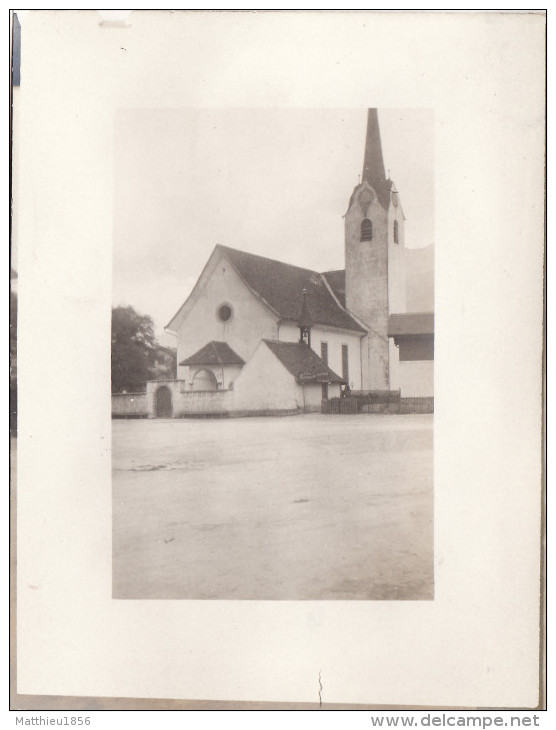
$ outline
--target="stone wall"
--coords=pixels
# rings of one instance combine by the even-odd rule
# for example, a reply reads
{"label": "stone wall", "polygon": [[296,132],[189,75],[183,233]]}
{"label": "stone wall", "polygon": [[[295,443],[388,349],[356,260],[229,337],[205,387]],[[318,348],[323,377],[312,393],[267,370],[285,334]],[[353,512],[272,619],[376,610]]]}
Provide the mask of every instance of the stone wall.
{"label": "stone wall", "polygon": [[170,390],[172,398],[172,404],[174,416],[176,416],[176,403],[178,402],[181,395],[185,390],[186,384],[184,380],[166,380],[148,381],[146,387],[147,391],[146,396],[146,402],[147,414],[149,418],[155,417],[155,399],[157,390],[162,387],[166,387]]}
{"label": "stone wall", "polygon": [[112,394],[112,418],[143,418],[147,417],[147,408],[146,393],[123,393],[119,394]]}
{"label": "stone wall", "polygon": [[186,382],[182,380],[171,380],[165,381],[160,380],[147,382],[146,410],[149,417],[155,417],[155,410],[156,394],[159,388],[166,387],[171,391],[173,418],[179,418],[191,416],[214,415],[227,415],[233,408],[233,391],[229,390],[205,391],[198,391],[186,390]]}
{"label": "stone wall", "polygon": [[[255,361],[256,368],[246,370],[238,379],[237,389],[210,391],[188,391],[184,380],[160,380],[147,382],[147,393],[112,395],[112,418],[156,418],[156,393],[161,388],[166,388],[171,392],[173,418],[241,416],[254,415],[289,415],[298,413],[320,411],[322,390],[320,384],[310,383],[302,385],[285,369],[264,343]],[[329,388],[330,397],[339,397],[340,385],[332,384]],[[272,388],[268,384],[268,377],[272,377]]]}
{"label": "stone wall", "polygon": [[174,413],[175,417],[188,417],[205,415],[208,416],[219,416],[228,415],[233,409],[233,391],[225,390],[218,391],[188,391],[177,398],[174,404]]}

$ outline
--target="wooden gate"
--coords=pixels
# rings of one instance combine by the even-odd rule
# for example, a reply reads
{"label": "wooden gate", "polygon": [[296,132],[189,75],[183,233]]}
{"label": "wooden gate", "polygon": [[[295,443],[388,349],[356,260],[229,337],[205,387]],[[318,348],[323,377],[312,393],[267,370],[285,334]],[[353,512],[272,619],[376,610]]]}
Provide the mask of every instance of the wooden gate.
{"label": "wooden gate", "polygon": [[165,386],[160,386],[156,392],[155,397],[155,415],[159,418],[172,418],[173,414],[172,399],[172,395],[170,389]]}

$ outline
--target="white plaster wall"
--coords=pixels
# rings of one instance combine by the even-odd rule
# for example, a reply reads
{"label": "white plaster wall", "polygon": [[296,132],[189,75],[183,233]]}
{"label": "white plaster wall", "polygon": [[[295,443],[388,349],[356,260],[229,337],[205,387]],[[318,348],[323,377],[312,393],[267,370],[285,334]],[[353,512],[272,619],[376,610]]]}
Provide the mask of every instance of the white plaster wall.
{"label": "white plaster wall", "polygon": [[337,375],[342,376],[342,345],[348,345],[348,351],[349,379],[351,389],[361,389],[361,338],[355,334],[339,331],[319,326],[311,329],[311,347],[320,357],[321,353],[321,342],[328,342],[328,365]]}
{"label": "white plaster wall", "polygon": [[[224,254],[216,259],[204,286],[199,287],[177,332],[177,351],[178,363],[192,355],[211,340],[227,342],[234,351],[247,362],[262,338],[277,339],[278,335],[277,320],[272,314],[245,285]],[[222,323],[217,316],[217,309],[223,302],[232,306],[233,314],[230,322]],[[189,379],[188,368],[178,366],[178,378]]]}
{"label": "white plaster wall", "polygon": [[233,390],[235,411],[260,411],[303,410],[303,389],[269,349],[266,344],[261,342],[254,354],[235,381]]}
{"label": "white plaster wall", "polygon": [[399,362],[399,380],[402,397],[415,397],[434,396],[434,361],[431,360],[427,361],[403,361]]}
{"label": "white plaster wall", "polygon": [[[388,215],[388,307],[390,313],[398,313],[406,311],[406,279],[405,256],[405,241],[404,220],[399,196],[397,208],[392,201],[389,208]],[[395,220],[398,221],[398,234],[399,244],[394,243],[393,229]]]}
{"label": "white plaster wall", "polygon": [[225,389],[229,389],[232,385],[235,380],[242,371],[243,366],[237,365],[227,365],[222,368],[222,378],[223,376],[222,387]]}
{"label": "white plaster wall", "polygon": [[394,343],[394,339],[389,337],[389,359],[390,387],[391,390],[397,390],[401,388],[400,375],[400,371],[399,348]]}
{"label": "white plaster wall", "polygon": [[320,412],[321,408],[322,394],[322,388],[320,383],[303,384],[304,398],[304,412]]}
{"label": "white plaster wall", "polygon": [[279,334],[278,338],[280,341],[291,342],[298,342],[300,337],[300,333],[299,326],[294,323],[286,323],[282,322],[279,327]]}

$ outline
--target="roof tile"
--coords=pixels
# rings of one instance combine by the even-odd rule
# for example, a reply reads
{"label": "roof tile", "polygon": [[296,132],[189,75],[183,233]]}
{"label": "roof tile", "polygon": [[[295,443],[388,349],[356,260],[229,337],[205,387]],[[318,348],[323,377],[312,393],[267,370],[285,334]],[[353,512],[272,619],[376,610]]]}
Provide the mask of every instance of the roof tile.
{"label": "roof tile", "polygon": [[434,334],[434,312],[412,312],[410,313],[391,314],[389,317],[388,335],[393,336],[422,334]]}
{"label": "roof tile", "polygon": [[302,268],[271,259],[224,246],[219,246],[228,256],[248,286],[284,320],[297,322],[301,314],[303,289],[307,291],[306,301],[311,313],[314,325],[327,325],[360,332],[366,332],[341,305],[340,306],[330,292],[321,274],[312,270]]}
{"label": "roof tile", "polygon": [[345,269],[340,270],[334,270],[321,273],[340,302],[345,308]]}
{"label": "roof tile", "polygon": [[346,381],[331,370],[321,358],[305,343],[286,342],[264,339],[265,343],[291,374],[300,382],[313,382],[320,383],[324,382],[345,383]]}
{"label": "roof tile", "polygon": [[203,365],[244,365],[245,361],[236,353],[232,349],[226,342],[211,341],[191,356],[179,363],[180,366]]}

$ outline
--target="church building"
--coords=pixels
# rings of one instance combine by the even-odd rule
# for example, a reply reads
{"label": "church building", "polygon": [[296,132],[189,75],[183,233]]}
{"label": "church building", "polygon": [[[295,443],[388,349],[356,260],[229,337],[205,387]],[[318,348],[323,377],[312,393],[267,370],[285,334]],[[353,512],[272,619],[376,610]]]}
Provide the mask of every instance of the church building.
{"label": "church building", "polygon": [[165,417],[220,414],[235,415],[291,413],[320,411],[322,402],[346,392],[396,391],[403,397],[433,397],[434,312],[408,312],[406,305],[406,250],[404,240],[405,219],[399,194],[392,180],[386,178],[377,111],[369,108],[362,175],[349,200],[345,217],[345,269],[319,272],[217,244],[190,294],[165,329],[177,337],[177,380],[148,382],[145,407],[149,416]]}

